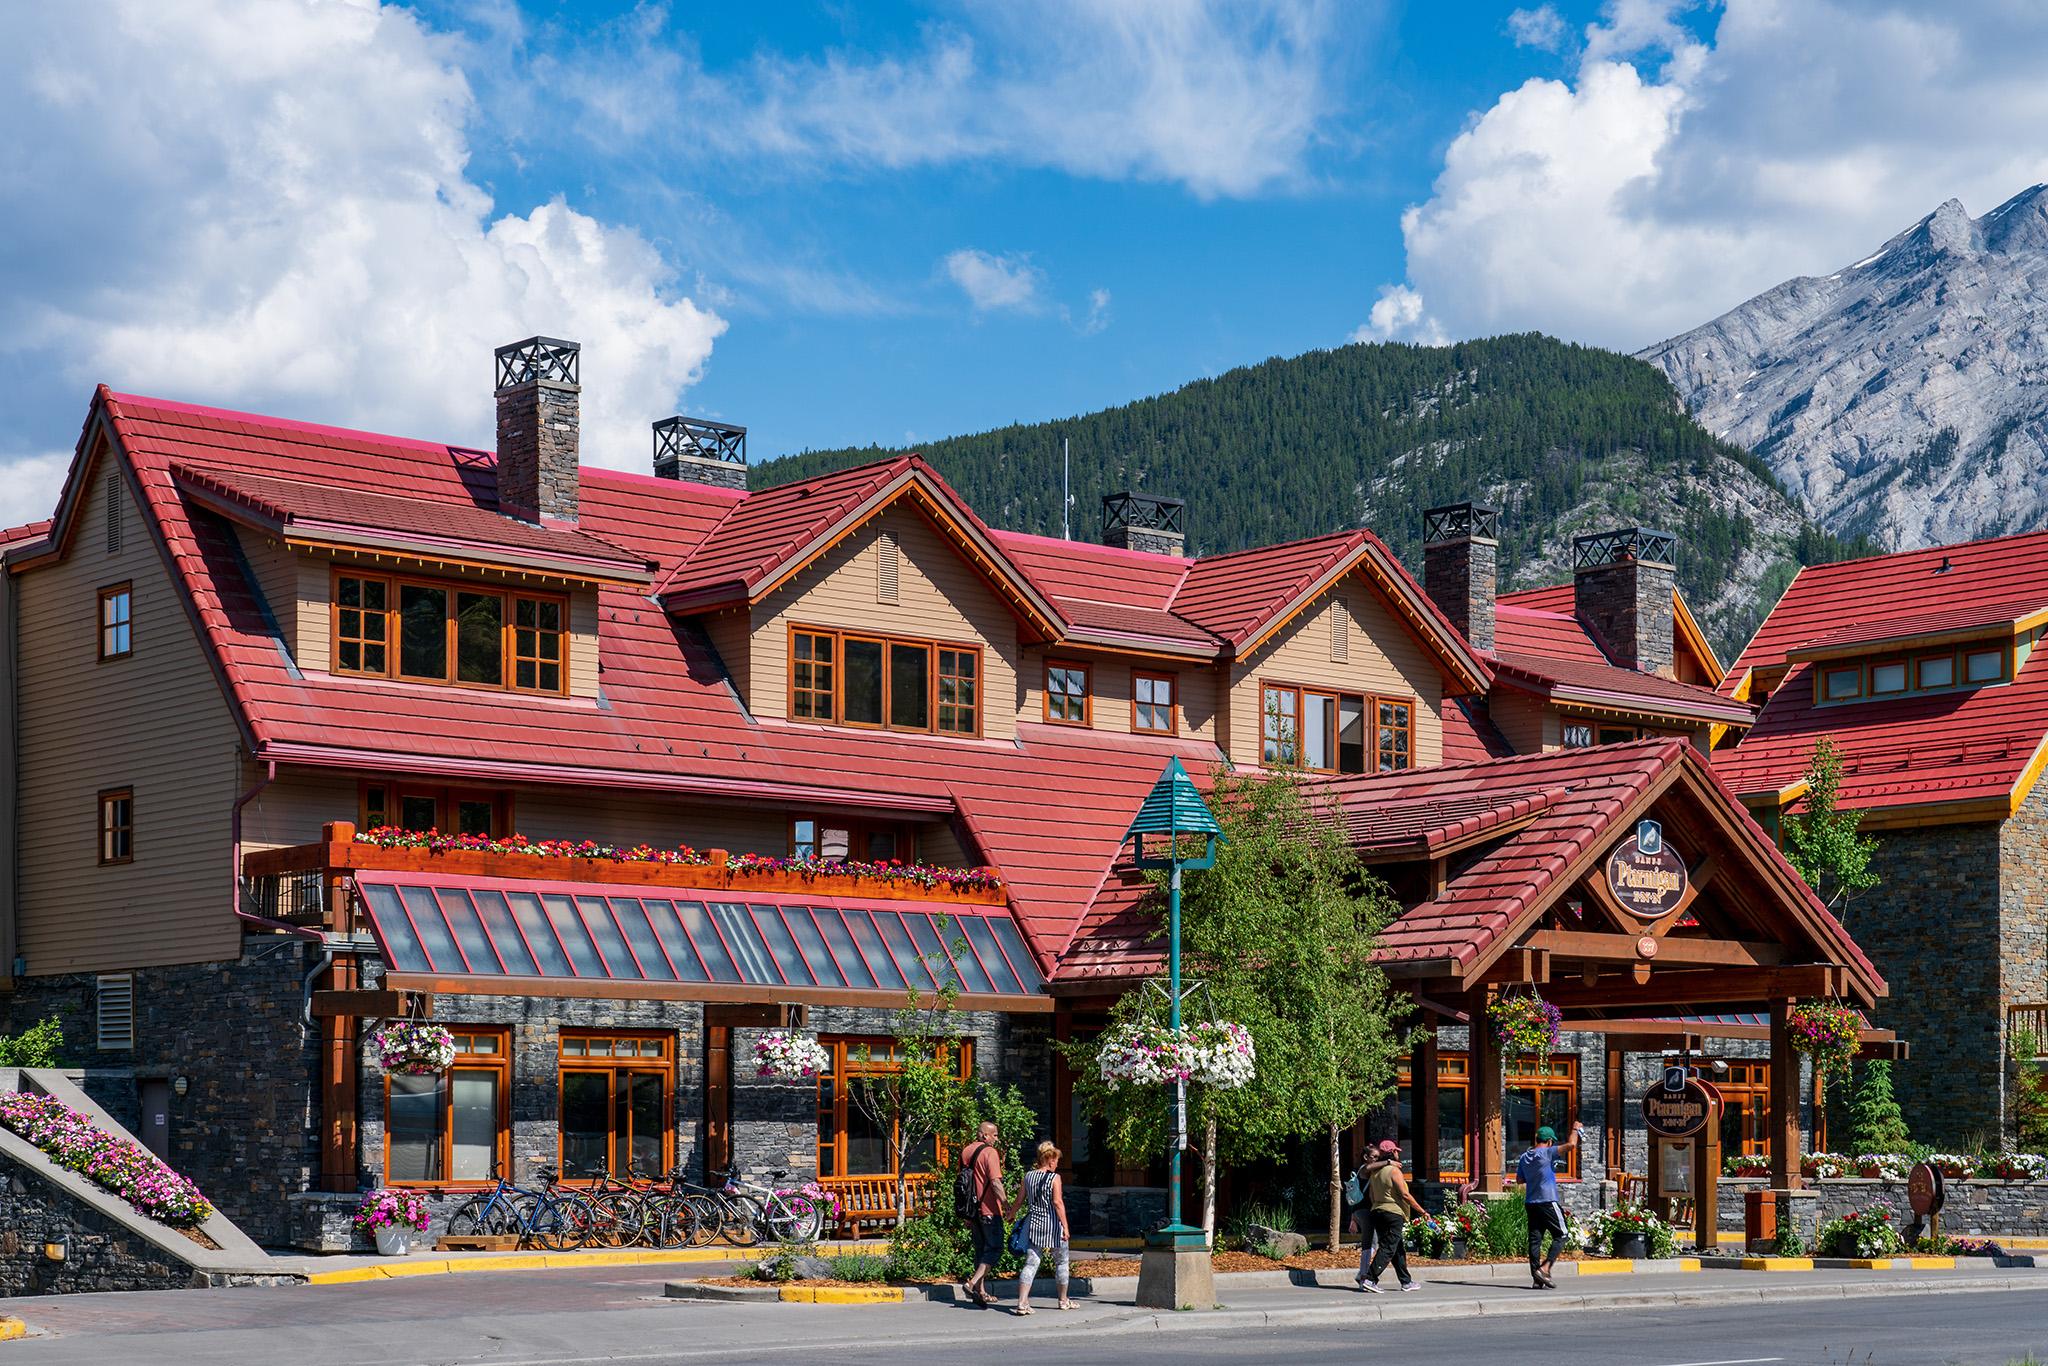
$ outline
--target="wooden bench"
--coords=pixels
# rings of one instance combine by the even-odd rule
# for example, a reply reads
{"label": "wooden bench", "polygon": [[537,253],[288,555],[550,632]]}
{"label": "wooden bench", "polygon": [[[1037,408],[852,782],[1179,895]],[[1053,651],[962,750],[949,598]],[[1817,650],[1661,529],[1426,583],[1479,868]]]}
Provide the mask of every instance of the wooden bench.
{"label": "wooden bench", "polygon": [[[863,1226],[890,1227],[895,1224],[897,1204],[896,1178],[892,1176],[853,1176],[820,1179],[819,1184],[834,1193],[840,1201],[839,1230],[856,1240],[862,1237]],[[936,1173],[918,1173],[910,1176],[906,1193],[908,1212],[911,1216],[927,1213],[933,1208],[941,1183]]]}

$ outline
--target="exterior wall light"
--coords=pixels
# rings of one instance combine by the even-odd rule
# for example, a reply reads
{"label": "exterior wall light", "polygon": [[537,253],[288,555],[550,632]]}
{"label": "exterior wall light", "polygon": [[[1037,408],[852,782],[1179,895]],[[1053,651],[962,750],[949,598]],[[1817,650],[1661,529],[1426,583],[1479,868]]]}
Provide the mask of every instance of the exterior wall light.
{"label": "exterior wall light", "polygon": [[67,1233],[53,1241],[46,1241],[44,1245],[44,1256],[49,1262],[62,1263],[68,1260],[69,1240],[69,1234]]}
{"label": "exterior wall light", "polygon": [[181,1074],[174,1078],[171,1085],[171,1089],[176,1097],[182,1099],[187,1095],[190,1086],[189,1079]]}

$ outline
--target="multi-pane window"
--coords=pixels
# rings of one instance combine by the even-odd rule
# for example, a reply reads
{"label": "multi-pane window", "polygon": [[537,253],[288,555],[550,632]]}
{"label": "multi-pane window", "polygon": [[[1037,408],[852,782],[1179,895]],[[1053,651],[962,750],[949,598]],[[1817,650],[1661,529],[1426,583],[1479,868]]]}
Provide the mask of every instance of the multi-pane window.
{"label": "multi-pane window", "polygon": [[1317,772],[1356,773],[1405,769],[1413,765],[1413,701],[1407,699],[1315,690],[1268,683],[1262,688],[1262,764],[1275,767],[1299,767]]}
{"label": "multi-pane window", "polygon": [[339,572],[334,579],[333,666],[336,672],[560,695],[565,689],[565,601],[559,597],[472,586]]}
{"label": "multi-pane window", "polygon": [[980,734],[980,647],[861,635],[811,628],[793,628],[790,637],[790,707],[792,719],[885,729],[972,736]]}
{"label": "multi-pane window", "polygon": [[127,656],[132,649],[131,631],[132,595],[130,583],[122,583],[98,590],[97,602],[98,657],[103,660]]}
{"label": "multi-pane window", "polygon": [[790,851],[793,857],[874,862],[911,859],[914,853],[914,840],[909,827],[901,823],[860,821],[837,817],[797,817],[790,821]]}
{"label": "multi-pane window", "polygon": [[1048,662],[1046,666],[1044,697],[1044,718],[1050,723],[1086,726],[1091,723],[1090,668],[1085,664],[1069,662]]}
{"label": "multi-pane window", "polygon": [[[1567,1134],[1578,1109],[1578,1058],[1555,1054],[1543,1062],[1533,1057],[1518,1057],[1507,1060],[1503,1099],[1507,1155],[1513,1155],[1532,1145],[1536,1128],[1547,1124],[1560,1134]],[[1447,1181],[1470,1178],[1472,1166],[1470,1119],[1473,1113],[1469,1059],[1460,1053],[1439,1055],[1437,1094],[1439,1113],[1438,1174]],[[1404,1165],[1412,1159],[1414,1111],[1414,1082],[1409,1058],[1400,1059],[1396,1098],[1396,1124]],[[1575,1177],[1579,1174],[1579,1149],[1566,1149],[1567,1165],[1559,1174]]]}
{"label": "multi-pane window", "polygon": [[1816,667],[1816,685],[1820,702],[1837,702],[1868,698],[1892,698],[1916,692],[1932,692],[2006,682],[2010,675],[2010,655],[2004,642],[1942,650],[1918,655],[1861,662],[1827,662]]}
{"label": "multi-pane window", "polygon": [[453,1031],[456,1058],[447,1073],[424,1075],[388,1074],[386,1100],[386,1181],[393,1183],[489,1182],[504,1164],[509,1136],[508,1112],[510,1068],[508,1031],[457,1026]]}
{"label": "multi-pane window", "polygon": [[1721,1098],[1720,1133],[1724,1156],[1768,1154],[1769,1088],[1770,1063],[1766,1062],[1729,1060],[1726,1074],[1716,1074],[1713,1080],[1714,1088]]}
{"label": "multi-pane window", "polygon": [[[830,1054],[831,1064],[818,1078],[818,1173],[821,1178],[898,1174],[896,1156],[900,1134],[881,1121],[889,1107],[861,1101],[880,1078],[900,1075],[904,1061],[893,1040],[884,1038],[826,1037],[820,1040]],[[928,1173],[945,1164],[949,1155],[932,1139],[906,1154],[905,1173]],[[962,1080],[972,1075],[972,1042],[964,1041],[948,1055]]]}
{"label": "multi-pane window", "polygon": [[1140,732],[1170,734],[1177,732],[1177,716],[1175,702],[1176,676],[1169,674],[1133,672],[1133,729]]}
{"label": "multi-pane window", "polygon": [[608,1170],[622,1177],[631,1172],[658,1177],[670,1169],[672,1150],[673,1035],[602,1034],[564,1031],[560,1038],[560,1156],[563,1175],[574,1177]]}
{"label": "multi-pane window", "polygon": [[132,862],[134,851],[134,800],[132,788],[102,790],[98,795],[98,862],[103,865]]}
{"label": "multi-pane window", "polygon": [[362,783],[359,827],[366,830],[389,826],[420,832],[433,831],[499,838],[510,832],[510,797],[507,793],[430,787],[415,787],[404,783],[375,780]]}

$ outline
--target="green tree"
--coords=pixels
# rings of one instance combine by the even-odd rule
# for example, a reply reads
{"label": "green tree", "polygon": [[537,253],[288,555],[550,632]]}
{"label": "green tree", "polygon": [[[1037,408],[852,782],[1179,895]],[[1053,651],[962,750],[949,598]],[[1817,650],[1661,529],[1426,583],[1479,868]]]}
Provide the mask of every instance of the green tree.
{"label": "green tree", "polygon": [[1783,816],[1783,851],[1788,861],[1838,916],[1844,916],[1851,897],[1876,885],[1879,879],[1869,864],[1878,847],[1877,839],[1857,834],[1862,812],[1839,810],[1837,802],[1841,776],[1840,758],[1831,736],[1822,736],[1816,743],[1805,774],[1807,793],[1801,811]]}
{"label": "green tree", "polygon": [[[1256,1079],[1240,1089],[1191,1088],[1191,1125],[1203,1134],[1204,1226],[1212,1231],[1215,1169],[1271,1157],[1290,1140],[1331,1137],[1332,1234],[1340,1218],[1342,1174],[1333,1137],[1392,1094],[1396,1058],[1408,1042],[1396,1024],[1405,1008],[1371,960],[1379,929],[1399,911],[1386,887],[1363,866],[1314,791],[1293,774],[1245,777],[1217,773],[1210,802],[1226,835],[1214,868],[1186,876],[1182,902],[1182,939],[1186,975],[1204,986],[1207,1009],[1250,1030],[1257,1053]],[[1164,1150],[1169,1132],[1171,1094],[1166,1088],[1106,1087],[1099,1079],[1092,1042],[1068,1048],[1084,1107],[1105,1122],[1107,1142],[1122,1155],[1150,1155]],[[1112,1021],[1165,1018],[1163,991],[1131,991],[1116,1004]]]}
{"label": "green tree", "polygon": [[2008,1038],[2008,1052],[2013,1078],[2009,1104],[2015,1145],[2023,1152],[2048,1152],[2048,1076],[2037,1059],[2048,1052],[2048,1042],[2031,1031],[2014,1031]]}
{"label": "green tree", "polygon": [[1879,1059],[1864,1064],[1851,1106],[1850,1120],[1855,1152],[1859,1154],[1903,1153],[1911,1145],[1911,1136],[1893,1092],[1890,1061]]}
{"label": "green tree", "polygon": [[0,1067],[51,1068],[62,1066],[64,1039],[60,1021],[53,1015],[27,1027],[19,1034],[0,1037]]}

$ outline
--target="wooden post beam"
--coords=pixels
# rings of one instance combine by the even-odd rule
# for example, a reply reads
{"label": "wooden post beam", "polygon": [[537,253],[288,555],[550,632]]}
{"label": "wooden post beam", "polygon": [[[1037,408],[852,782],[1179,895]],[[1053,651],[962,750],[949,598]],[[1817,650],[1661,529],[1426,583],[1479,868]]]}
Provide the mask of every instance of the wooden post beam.
{"label": "wooden post beam", "polygon": [[1474,1151],[1472,1162],[1473,1185],[1479,1191],[1497,1193],[1505,1190],[1504,1091],[1503,1060],[1486,1013],[1488,991],[1483,987],[1469,994],[1467,1011],[1471,1019],[1469,1048],[1475,1104],[1473,1119]]}
{"label": "wooden post beam", "polygon": [[1749,1008],[1778,997],[1832,997],[1846,981],[1846,969],[1831,964],[1746,969],[1686,968],[1659,970],[1648,984],[1603,980],[1592,990],[1575,983],[1553,983],[1544,997],[1567,1012],[1594,1010],[1631,1014],[1683,1006],[1694,1007],[1709,1005]]}
{"label": "wooden post beam", "polygon": [[[1726,940],[1673,938],[1658,939],[1652,961],[1658,965],[1684,965],[1754,967],[1778,966],[1784,959],[1783,945]],[[1529,935],[1525,942],[1525,948],[1546,950],[1558,959],[1592,960],[1603,963],[1632,964],[1641,958],[1638,945],[1642,936],[1580,931],[1542,930]]]}
{"label": "wooden post beam", "polygon": [[[1435,1030],[1430,1030],[1414,1049],[1411,1058],[1412,1163],[1414,1175],[1420,1181],[1439,1181],[1440,1121],[1438,1086],[1439,1050]],[[1474,1029],[1484,1029],[1481,1021]]]}
{"label": "wooden post beam", "polygon": [[317,1019],[339,1018],[343,1017],[397,1019],[405,1016],[410,993],[392,990],[316,990],[311,996],[311,1013]]}
{"label": "wooden post beam", "polygon": [[1768,1137],[1772,1189],[1784,1190],[1799,1189],[1801,1182],[1799,1162],[1799,1055],[1792,1047],[1789,1016],[1795,1000],[1783,995],[1769,1000],[1770,1054],[1768,1101]]}

